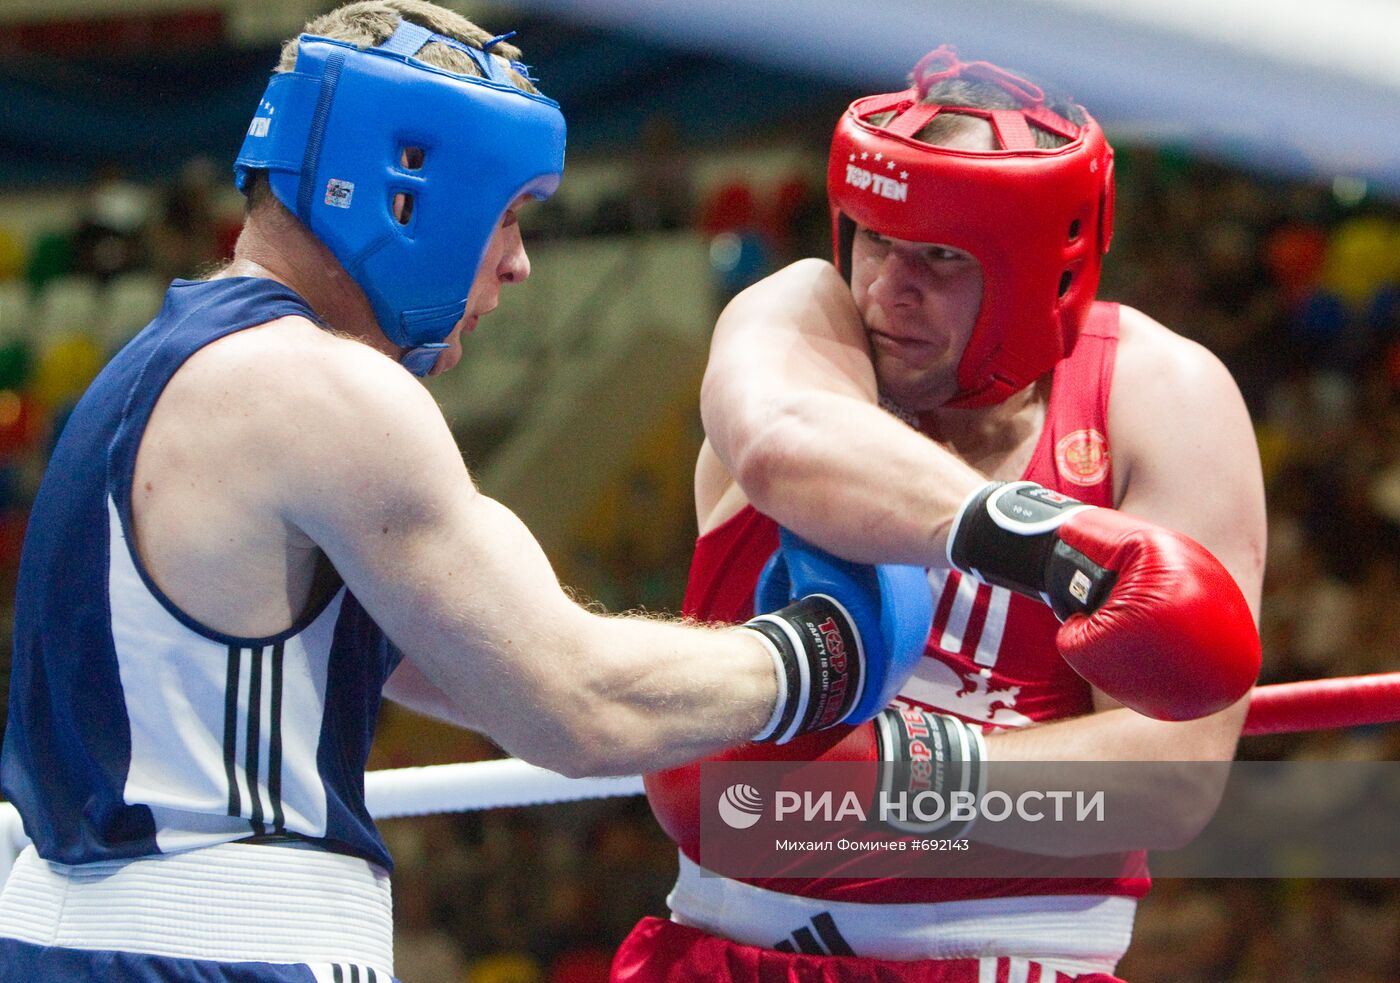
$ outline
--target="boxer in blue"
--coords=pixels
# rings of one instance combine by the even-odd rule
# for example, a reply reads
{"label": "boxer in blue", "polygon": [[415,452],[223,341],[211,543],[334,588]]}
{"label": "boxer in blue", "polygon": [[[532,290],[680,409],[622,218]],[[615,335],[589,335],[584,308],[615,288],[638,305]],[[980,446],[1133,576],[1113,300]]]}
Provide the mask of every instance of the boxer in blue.
{"label": "boxer in blue", "polygon": [[[817,727],[873,717],[912,669],[932,611],[922,570],[857,568],[813,556],[791,564],[797,602],[746,631],[594,615],[569,599],[531,535],[507,509],[477,492],[438,407],[415,378],[454,366],[467,334],[530,269],[516,221],[520,207],[555,190],[564,164],[564,123],[556,104],[536,92],[516,50],[454,14],[420,0],[367,0],[317,18],[288,48],[251,122],[235,171],[250,206],[233,263],[205,281],[176,281],[156,319],[106,367],[77,407],[57,445],[30,520],[19,579],[10,709],[0,778],[31,839],[0,896],[0,980],[376,982],[393,979],[388,855],[363,802],[364,767],[381,694],[488,734],[511,753],[569,774],[627,773],[669,766],[751,738],[784,740]],[[812,629],[819,619],[840,623],[840,646]],[[889,604],[905,583],[916,603]]]}

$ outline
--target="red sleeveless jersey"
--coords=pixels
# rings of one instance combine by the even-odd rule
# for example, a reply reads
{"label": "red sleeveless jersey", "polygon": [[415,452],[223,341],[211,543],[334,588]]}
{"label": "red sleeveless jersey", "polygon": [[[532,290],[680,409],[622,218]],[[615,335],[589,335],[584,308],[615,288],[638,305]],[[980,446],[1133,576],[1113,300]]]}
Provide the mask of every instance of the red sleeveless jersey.
{"label": "red sleeveless jersey", "polygon": [[[923,661],[899,693],[899,700],[980,723],[988,731],[1083,715],[1093,710],[1090,686],[1061,659],[1054,642],[1059,623],[1048,606],[1000,587],[981,584],[954,571],[939,568],[929,572],[936,612]],[[1072,354],[1055,367],[1044,428],[1023,477],[1095,506],[1113,507],[1112,474],[1107,418],[1119,323],[1119,305],[1096,302]],[[876,903],[910,903],[1040,895],[1084,894],[1142,896],[1150,886],[1142,854],[1126,857],[1121,877],[1073,877],[1073,862],[1028,857],[1026,868],[1056,876],[994,879],[936,878],[798,880],[789,878],[755,878],[748,882],[767,889],[837,901]],[[753,615],[753,595],[759,572],[778,545],[777,523],[746,505],[739,513],[697,540],[683,612],[702,621],[743,622]]]}

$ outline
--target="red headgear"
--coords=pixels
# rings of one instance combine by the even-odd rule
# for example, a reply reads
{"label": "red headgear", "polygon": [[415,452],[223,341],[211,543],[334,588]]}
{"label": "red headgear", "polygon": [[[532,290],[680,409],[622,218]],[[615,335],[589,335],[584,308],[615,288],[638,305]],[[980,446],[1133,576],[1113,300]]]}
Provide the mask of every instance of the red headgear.
{"label": "red headgear", "polygon": [[[1112,237],[1113,153],[1092,117],[1081,128],[1047,108],[1043,91],[1029,82],[986,62],[961,63],[952,47],[943,46],[924,57],[914,69],[914,87],[901,92],[865,97],[853,102],[837,125],[829,159],[828,187],[838,268],[849,276],[854,222],[892,238],[954,246],[974,256],[982,266],[984,289],[977,322],[957,369],[958,391],[948,406],[973,407],[998,403],[1038,379],[1071,351],[1096,293],[1102,259]],[[930,145],[913,136],[944,111],[988,120],[1002,149],[973,151]],[[959,76],[992,82],[1016,98],[1022,107],[1009,110],[937,105],[920,102],[934,83]],[[1033,126],[1064,137],[1069,142],[1053,150],[1036,148]],[[891,117],[877,125],[870,118],[892,112]]]}

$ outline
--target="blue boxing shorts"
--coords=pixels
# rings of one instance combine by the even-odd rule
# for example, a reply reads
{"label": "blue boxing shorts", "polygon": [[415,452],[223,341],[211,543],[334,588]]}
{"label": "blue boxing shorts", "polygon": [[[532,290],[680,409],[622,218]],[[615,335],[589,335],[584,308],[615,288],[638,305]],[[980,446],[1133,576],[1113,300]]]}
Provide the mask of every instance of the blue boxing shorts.
{"label": "blue boxing shorts", "polygon": [[42,860],[30,846],[20,854],[0,896],[0,983],[100,980],[109,983],[393,983],[392,920],[388,874],[363,860],[297,844],[228,843],[175,853],[70,866]]}
{"label": "blue boxing shorts", "polygon": [[285,964],[261,962],[220,962],[209,960],[185,959],[109,950],[93,950],[40,946],[12,939],[0,939],[0,980],[4,983],[47,983],[51,981],[102,981],[106,983],[282,983],[394,983],[393,978],[376,972],[372,966],[352,963],[318,964]]}

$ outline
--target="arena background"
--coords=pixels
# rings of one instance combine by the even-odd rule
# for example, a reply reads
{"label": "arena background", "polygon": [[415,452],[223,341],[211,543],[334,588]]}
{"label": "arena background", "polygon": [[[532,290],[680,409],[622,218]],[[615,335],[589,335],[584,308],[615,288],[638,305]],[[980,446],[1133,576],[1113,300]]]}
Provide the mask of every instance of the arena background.
{"label": "arena background", "polygon": [[[519,29],[517,40],[570,121],[570,163],[560,195],[526,215],[535,272],[473,336],[461,367],[432,384],[483,488],[518,512],[540,538],[564,580],[609,609],[678,607],[694,533],[689,471],[700,436],[695,402],[708,331],[726,296],[786,261],[829,252],[823,179],[824,145],[837,114],[853,94],[896,88],[913,60],[938,43],[1019,68],[1071,93],[1101,119],[1118,150],[1118,228],[1101,295],[1132,304],[1214,350],[1234,372],[1255,418],[1269,491],[1270,555],[1263,614],[1266,682],[1400,669],[1400,41],[1400,8],[1385,0],[1334,0],[1327,4],[1255,0],[1029,0],[986,2],[655,0],[525,0],[453,5],[492,30]],[[231,161],[281,41],[327,4],[298,0],[0,0],[0,586],[8,645],[14,578],[28,506],[63,416],[107,356],[151,316],[170,277],[197,274],[228,254],[242,206],[229,181]],[[642,914],[663,912],[675,856],[639,798],[385,822],[395,857],[399,974],[409,983],[603,980],[612,947]],[[1123,975],[1132,980],[1400,981],[1400,887],[1389,881],[1161,881],[1144,904]],[[485,740],[386,709],[374,767],[482,759],[499,753]],[[1245,758],[1396,759],[1400,730],[1360,729],[1244,742]]]}

